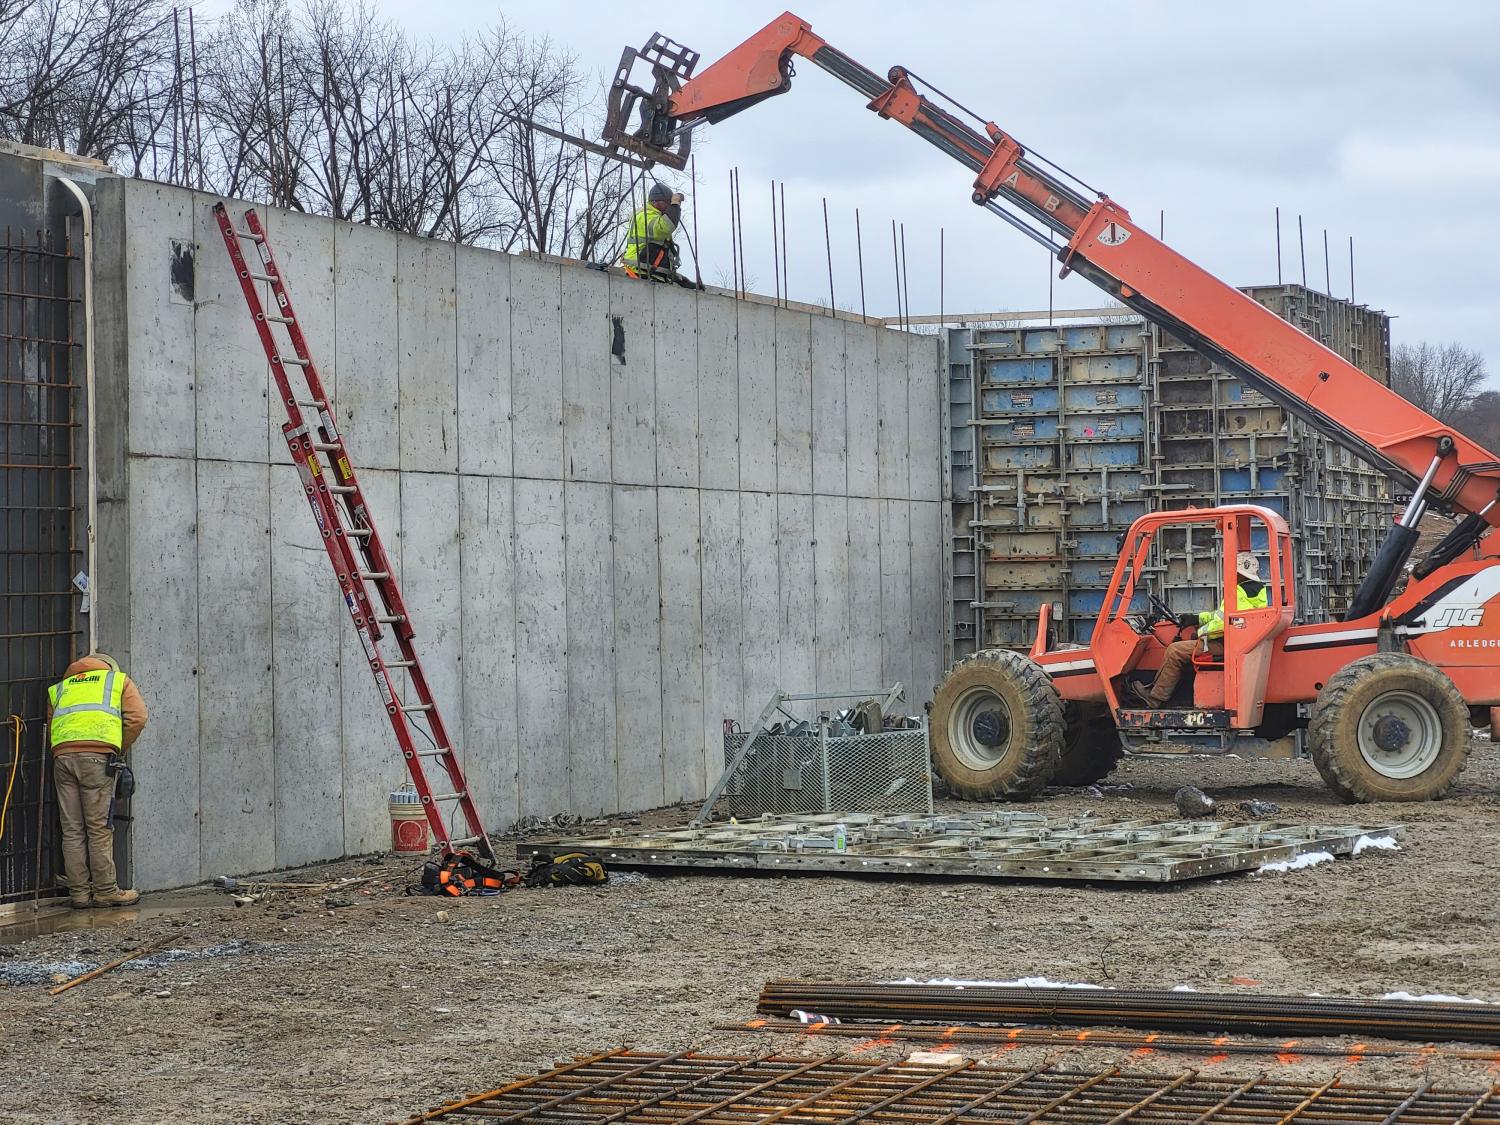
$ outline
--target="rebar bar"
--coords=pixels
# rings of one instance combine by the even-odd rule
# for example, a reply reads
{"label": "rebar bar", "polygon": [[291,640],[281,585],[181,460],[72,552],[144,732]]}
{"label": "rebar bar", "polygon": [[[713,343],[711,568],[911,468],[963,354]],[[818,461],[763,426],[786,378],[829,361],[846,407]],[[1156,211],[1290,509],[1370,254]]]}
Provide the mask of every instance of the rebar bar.
{"label": "rebar bar", "polygon": [[1275,1080],[1264,1076],[1213,1076],[1193,1070],[1157,1073],[1063,1070],[1049,1064],[1028,1070],[978,1065],[970,1060],[924,1063],[832,1056],[822,1058],[677,1055],[622,1050],[592,1057],[444,1105],[408,1119],[408,1123],[470,1119],[553,1125],[765,1125],[768,1121],[800,1125],[987,1125],[1044,1121],[1115,1125],[1132,1120],[1164,1125],[1281,1125],[1293,1120],[1330,1125],[1383,1122],[1389,1125],[1500,1125],[1499,1088],[1451,1088],[1429,1080],[1403,1087],[1346,1084],[1339,1075],[1317,1083]]}
{"label": "rebar bar", "polygon": [[1157,1031],[1239,1032],[1280,1036],[1345,1034],[1427,1042],[1467,1042],[1500,1045],[1500,1006],[1466,1003],[1091,988],[772,981],[763,986],[758,1011],[783,1017],[798,1009],[834,1019],[880,1022],[989,1023],[1021,1022],[1041,1025],[1125,1027]]}

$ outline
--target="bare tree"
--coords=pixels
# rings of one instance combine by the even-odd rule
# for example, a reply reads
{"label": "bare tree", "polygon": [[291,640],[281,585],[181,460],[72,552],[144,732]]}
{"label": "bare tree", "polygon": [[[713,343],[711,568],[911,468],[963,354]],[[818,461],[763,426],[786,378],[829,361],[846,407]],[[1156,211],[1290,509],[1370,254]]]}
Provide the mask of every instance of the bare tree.
{"label": "bare tree", "polygon": [[1423,342],[1418,344],[1398,344],[1392,351],[1391,386],[1402,396],[1443,422],[1453,424],[1471,405],[1487,379],[1485,361],[1480,353],[1457,343],[1439,345]]}
{"label": "bare tree", "polygon": [[1454,417],[1453,424],[1457,429],[1492,452],[1500,452],[1500,390],[1483,390],[1474,396],[1468,405]]}

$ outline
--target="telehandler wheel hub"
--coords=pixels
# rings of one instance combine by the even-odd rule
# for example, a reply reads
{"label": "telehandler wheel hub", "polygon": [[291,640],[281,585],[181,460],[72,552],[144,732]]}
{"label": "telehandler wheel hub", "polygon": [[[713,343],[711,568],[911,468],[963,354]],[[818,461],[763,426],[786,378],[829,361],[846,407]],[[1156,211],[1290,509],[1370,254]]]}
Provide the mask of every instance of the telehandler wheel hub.
{"label": "telehandler wheel hub", "polygon": [[1365,709],[1358,726],[1358,745],[1361,754],[1370,767],[1383,776],[1394,779],[1413,777],[1427,770],[1440,755],[1443,743],[1443,726],[1436,708],[1419,694],[1403,691],[1391,691],[1376,697]]}
{"label": "telehandler wheel hub", "polygon": [[975,686],[966,691],[955,704],[955,720],[950,727],[950,737],[955,753],[969,768],[980,770],[988,768],[1005,756],[1011,738],[1012,722],[1009,707],[999,695],[985,687]]}

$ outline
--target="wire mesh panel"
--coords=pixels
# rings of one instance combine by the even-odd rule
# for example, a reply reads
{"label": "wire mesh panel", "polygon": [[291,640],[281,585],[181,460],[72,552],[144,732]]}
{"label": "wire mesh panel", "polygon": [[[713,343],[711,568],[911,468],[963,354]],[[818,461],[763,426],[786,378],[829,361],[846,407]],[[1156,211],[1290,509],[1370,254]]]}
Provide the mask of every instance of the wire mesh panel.
{"label": "wire mesh panel", "polygon": [[930,812],[932,808],[932,774],[928,733],[925,723],[917,727],[869,734],[830,734],[827,725],[792,734],[761,734],[748,757],[740,757],[751,736],[743,732],[725,733],[725,765],[732,773],[714,812],[739,819],[767,814],[808,814],[842,812]]}
{"label": "wire mesh panel", "polygon": [[0,647],[0,698],[3,744],[0,750],[0,905],[39,894],[54,883],[54,829],[44,732],[47,687],[58,679],[79,648],[78,595],[70,584],[81,558],[75,520],[77,389],[73,383],[75,301],[71,295],[74,259],[66,243],[60,246],[44,235],[26,236],[7,228],[0,252]]}

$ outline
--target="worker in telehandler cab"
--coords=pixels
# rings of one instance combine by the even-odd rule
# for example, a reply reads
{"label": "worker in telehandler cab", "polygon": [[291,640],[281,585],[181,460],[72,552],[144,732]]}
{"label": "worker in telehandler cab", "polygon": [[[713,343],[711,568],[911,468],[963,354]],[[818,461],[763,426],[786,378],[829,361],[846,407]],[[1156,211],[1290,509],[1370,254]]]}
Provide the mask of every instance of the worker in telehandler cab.
{"label": "worker in telehandler cab", "polygon": [[657,182],[649,190],[646,206],[632,217],[620,263],[629,276],[697,288],[696,284],[678,274],[680,258],[678,248],[673,236],[681,222],[681,207],[685,196],[680,192],[674,193],[664,184]]}
{"label": "worker in telehandler cab", "polygon": [[[1154,681],[1148,689],[1133,680],[1129,686],[1134,696],[1149,708],[1160,709],[1166,705],[1185,673],[1191,676],[1194,651],[1203,651],[1222,658],[1227,598],[1213,611],[1180,614],[1176,623],[1182,628],[1197,628],[1197,637],[1176,640],[1168,646]],[[1242,551],[1236,554],[1236,612],[1268,606],[1267,589],[1260,577],[1258,561],[1252,552]]]}

